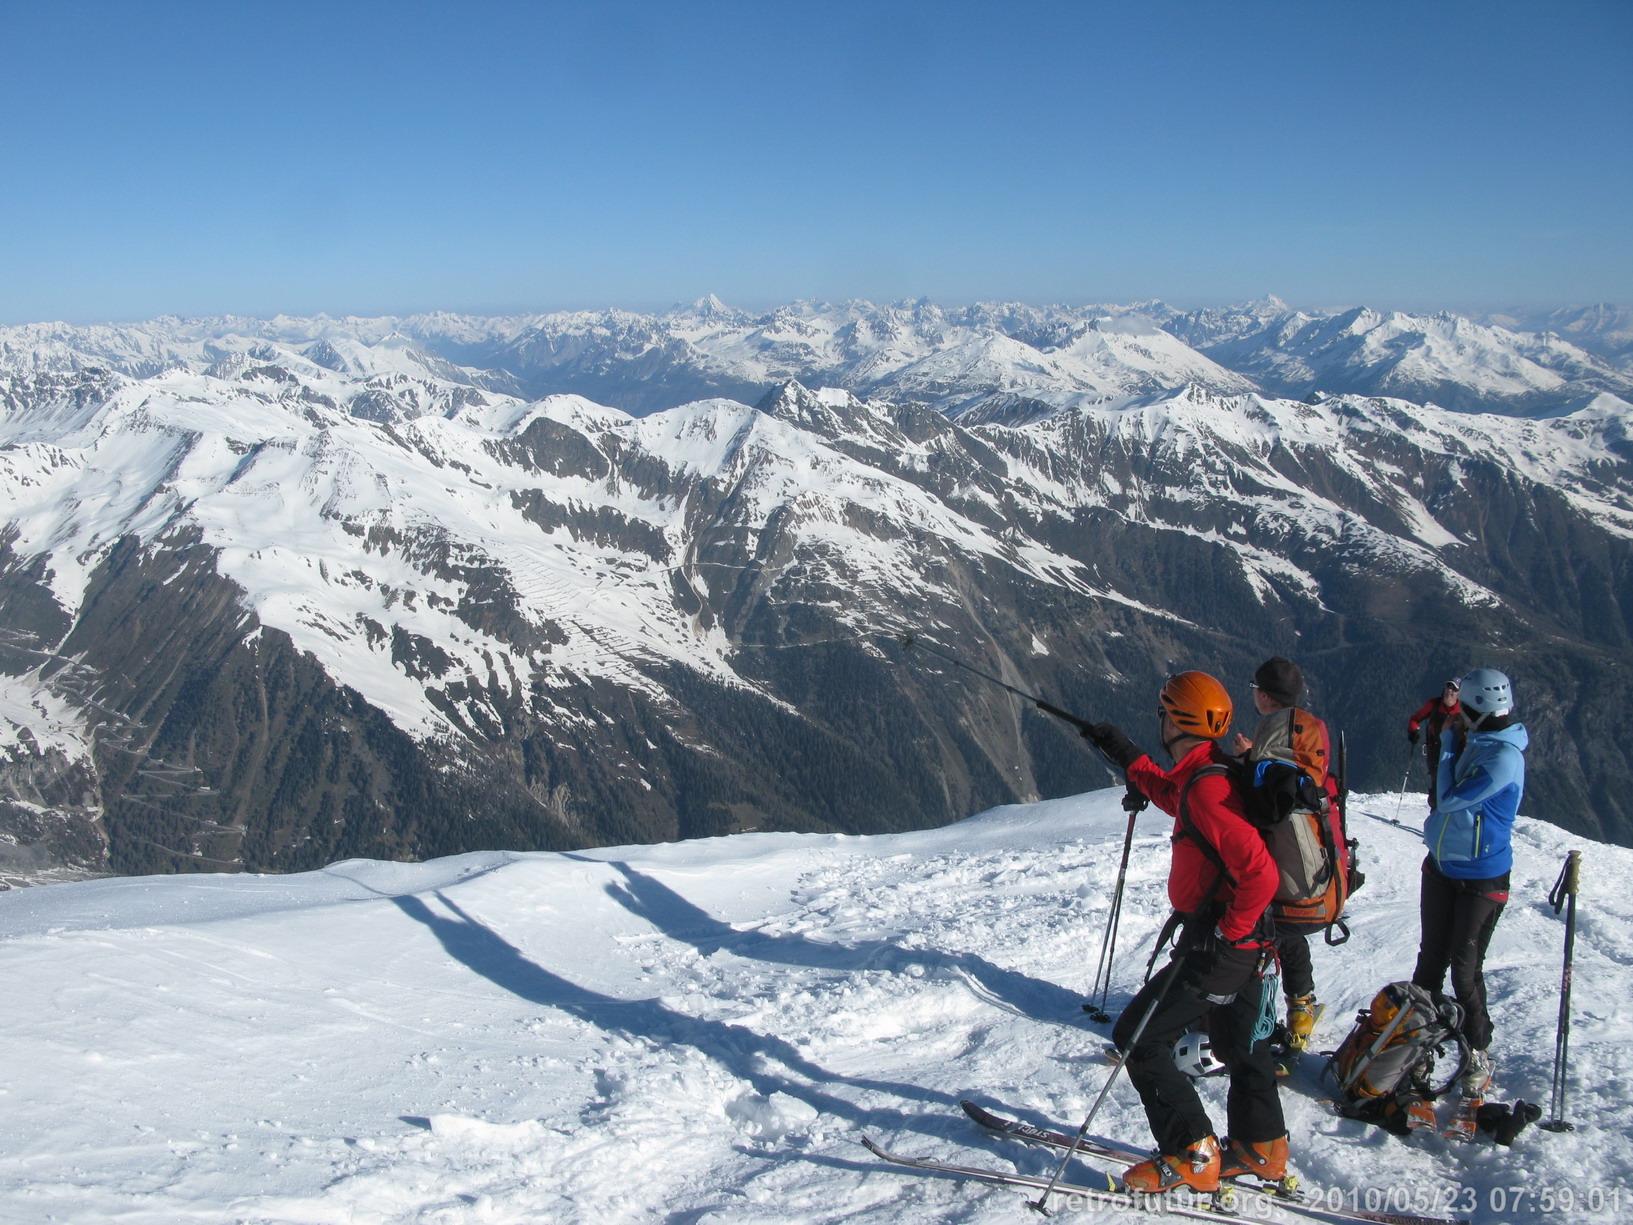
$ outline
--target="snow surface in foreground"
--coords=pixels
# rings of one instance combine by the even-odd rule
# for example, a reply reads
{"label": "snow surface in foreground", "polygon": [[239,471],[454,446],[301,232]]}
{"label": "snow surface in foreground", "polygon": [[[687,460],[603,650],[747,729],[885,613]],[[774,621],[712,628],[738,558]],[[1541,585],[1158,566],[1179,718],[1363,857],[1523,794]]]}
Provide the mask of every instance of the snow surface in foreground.
{"label": "snow surface in foreground", "polygon": [[[1047,1172],[1049,1156],[980,1134],[955,1108],[961,1095],[1076,1128],[1108,1070],[1097,1055],[1106,1039],[1079,1008],[1097,957],[1124,828],[1117,790],[990,812],[942,830],[877,837],[759,835],[572,854],[480,853],[415,865],[353,861],[303,875],[122,878],[17,891],[0,896],[0,971],[8,987],[0,1100],[0,1220],[86,1223],[665,1222],[1015,1222],[1031,1219],[1018,1193],[880,1167],[855,1142],[864,1130],[904,1153]],[[1626,1161],[1633,1080],[1633,854],[1523,821],[1512,897],[1488,958],[1500,1064],[1495,1096],[1547,1102],[1564,926],[1544,900],[1568,848],[1585,850],[1577,967],[1570,1135],[1529,1130],[1512,1149],[1399,1139],[1325,1113],[1314,1057],[1284,1089],[1296,1164],[1308,1184],[1442,1189],[1481,1222],[1593,1219],[1541,1208],[1541,1192],[1568,1186],[1633,1211]],[[1362,813],[1393,815],[1396,797],[1354,797],[1369,882],[1351,906],[1355,938],[1345,950],[1316,949],[1318,988],[1332,1008],[1316,1044],[1332,1046],[1378,985],[1409,974],[1416,947],[1417,839]],[[1148,811],[1135,841],[1113,1004],[1128,997],[1165,908],[1166,819]],[[1144,1145],[1150,1137],[1131,1089],[1117,1085],[1094,1131]],[[1492,1211],[1507,1187],[1530,1189],[1520,1210]],[[1222,1127],[1222,1085],[1205,1087]]]}

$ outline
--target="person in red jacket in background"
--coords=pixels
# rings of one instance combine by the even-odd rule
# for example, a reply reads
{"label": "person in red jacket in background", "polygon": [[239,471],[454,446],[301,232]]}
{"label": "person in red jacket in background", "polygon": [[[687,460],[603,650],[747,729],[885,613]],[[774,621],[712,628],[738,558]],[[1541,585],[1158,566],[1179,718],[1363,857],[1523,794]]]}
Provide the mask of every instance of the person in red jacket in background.
{"label": "person in red jacket in background", "polygon": [[[1167,893],[1182,927],[1172,958],[1137,994],[1115,1024],[1113,1040],[1125,1053],[1131,1081],[1140,1095],[1157,1142],[1158,1155],[1125,1171],[1124,1184],[1133,1191],[1155,1193],[1186,1185],[1198,1191],[1217,1191],[1221,1178],[1250,1173],[1273,1181],[1285,1176],[1288,1144],[1269,1041],[1277,1004],[1263,971],[1275,960],[1267,911],[1278,886],[1278,871],[1258,830],[1249,823],[1220,741],[1229,729],[1233,707],[1221,682],[1205,673],[1190,670],[1171,677],[1159,693],[1161,742],[1176,764],[1165,771],[1113,724],[1097,724],[1082,734],[1126,772],[1128,783],[1175,820]],[[1229,1068],[1228,1136],[1222,1144],[1189,1076],[1176,1065],[1172,1045],[1183,1035],[1206,1027],[1215,1056]]]}
{"label": "person in red jacket in background", "polygon": [[1410,745],[1418,745],[1421,726],[1425,741],[1429,780],[1428,787],[1429,808],[1433,811],[1437,797],[1437,776],[1441,751],[1442,734],[1447,721],[1460,712],[1460,681],[1455,678],[1446,682],[1442,693],[1427,700],[1408,720],[1407,735]]}

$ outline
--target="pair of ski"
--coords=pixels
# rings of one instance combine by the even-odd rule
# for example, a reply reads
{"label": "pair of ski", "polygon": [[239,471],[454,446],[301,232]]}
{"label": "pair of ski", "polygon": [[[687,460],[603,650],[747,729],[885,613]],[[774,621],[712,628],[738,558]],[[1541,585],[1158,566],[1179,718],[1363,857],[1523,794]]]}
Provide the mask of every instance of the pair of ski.
{"label": "pair of ski", "polygon": [[[1060,1182],[1037,1176],[958,1165],[897,1155],[864,1136],[862,1143],[883,1161],[920,1170],[945,1173],[980,1181],[1041,1191],[1052,1186],[1053,1192],[1075,1202],[1147,1212],[1156,1209],[1166,1214],[1221,1223],[1264,1225],[1263,1216],[1239,1215],[1231,1210],[1231,1195],[1216,1197],[1211,1205],[1193,1205],[1170,1196],[1137,1195],[1117,1188],[1111,1176],[1097,1171],[1106,1182],[1098,1186]],[[1076,1137],[996,1115],[971,1102],[962,1100],[961,1107],[974,1122],[994,1133],[1055,1150],[1073,1150],[1079,1154],[1132,1162],[1150,1154],[1097,1137]],[[1330,1207],[1324,1202],[1303,1198],[1296,1189],[1296,1180],[1288,1179],[1273,1183],[1251,1180],[1236,1180],[1237,1186],[1270,1197],[1276,1204],[1298,1214],[1332,1222],[1365,1222],[1371,1225],[1468,1225],[1448,1218]]]}

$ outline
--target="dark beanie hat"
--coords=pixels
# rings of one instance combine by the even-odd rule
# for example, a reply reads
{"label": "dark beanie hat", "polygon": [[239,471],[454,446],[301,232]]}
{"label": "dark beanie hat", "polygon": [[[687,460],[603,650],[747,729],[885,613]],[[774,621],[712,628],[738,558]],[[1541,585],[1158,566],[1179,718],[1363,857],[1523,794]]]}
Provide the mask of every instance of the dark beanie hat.
{"label": "dark beanie hat", "polygon": [[1254,684],[1280,706],[1292,706],[1296,704],[1304,686],[1301,668],[1284,657],[1273,657],[1262,664],[1254,674]]}

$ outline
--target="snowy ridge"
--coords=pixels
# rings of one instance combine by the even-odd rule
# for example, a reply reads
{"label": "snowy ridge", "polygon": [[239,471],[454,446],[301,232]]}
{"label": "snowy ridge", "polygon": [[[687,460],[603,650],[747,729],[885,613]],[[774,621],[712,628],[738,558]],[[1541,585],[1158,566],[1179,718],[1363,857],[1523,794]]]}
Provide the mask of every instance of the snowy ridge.
{"label": "snowy ridge", "polygon": [[1436,402],[1456,408],[1482,407],[1527,412],[1574,397],[1605,390],[1627,398],[1633,391],[1626,364],[1613,357],[1593,355],[1551,332],[1530,334],[1448,313],[1424,316],[1362,308],[1327,316],[1294,311],[1273,300],[1245,307],[1200,312],[1174,320],[1167,326],[1214,360],[1253,379],[1269,392],[1301,397],[1313,391],[1358,393]]}
{"label": "snowy ridge", "polygon": [[[0,1024],[12,1066],[0,1104],[8,1140],[0,1184],[9,1219],[166,1225],[182,1220],[349,1225],[592,1222],[998,1223],[1024,1218],[1020,1195],[879,1167],[855,1143],[864,1131],[900,1151],[981,1165],[1048,1171],[1049,1156],[980,1134],[956,1109],[961,1096],[1075,1128],[1104,1078],[1103,1035],[1078,1008],[1103,931],[1125,821],[1114,790],[986,813],[946,829],[890,836],[757,835],[567,854],[482,853],[418,864],[351,861],[295,876],[125,878],[0,894],[0,958],[15,995],[49,1007],[11,1010]],[[1404,1141],[1327,1114],[1314,1056],[1283,1087],[1296,1165],[1308,1186],[1432,1192],[1483,1222],[1611,1221],[1626,1217],[1625,1088],[1633,1076],[1633,904],[1615,884],[1633,872],[1633,855],[1521,818],[1512,899],[1486,961],[1496,1026],[1497,1098],[1548,1102],[1563,925],[1544,902],[1567,848],[1584,851],[1567,1135],[1531,1129],[1509,1150],[1420,1138]],[[1314,949],[1318,990],[1331,1007],[1316,1044],[1331,1047],[1379,985],[1409,974],[1415,952],[1418,839],[1391,824],[1396,797],[1355,797],[1351,815],[1369,879],[1349,911],[1355,937],[1342,950]],[[1164,913],[1168,821],[1148,811],[1136,833],[1111,1004],[1127,1000]],[[1149,1141],[1139,1104],[1125,1083],[1113,1089],[1095,1131],[1138,1145]],[[1564,1190],[1585,1208],[1594,1193],[1605,1212],[1559,1210]],[[1202,1088],[1216,1122],[1224,1118],[1219,1084]]]}
{"label": "snowy ridge", "polygon": [[979,417],[1014,397],[1064,408],[1091,398],[1155,392],[1189,383],[1231,395],[1254,390],[1301,398],[1312,392],[1393,396],[1457,408],[1537,414],[1602,392],[1633,400],[1626,313],[1608,307],[1536,317],[1475,320],[1452,314],[1418,315],[1364,308],[1320,314],[1295,310],[1276,300],[1183,314],[1160,302],[1057,307],[995,302],[948,309],[926,301],[889,304],[797,302],[760,315],[733,309],[711,297],[659,315],[607,310],[486,318],[439,313],[381,318],[174,319],[78,328],[52,323],[0,329],[0,372],[65,372],[104,367],[144,378],[178,366],[195,372],[292,355],[333,370],[373,375],[387,396],[405,382],[461,386],[511,394],[580,393],[642,413],[716,395],[755,399],[763,387],[791,379],[845,388],[860,396],[918,400],[955,415]]}
{"label": "snowy ridge", "polygon": [[[1623,482],[1602,476],[1626,430],[1622,415],[1597,408],[1540,421],[1449,414],[1397,402],[1297,402],[1221,395],[1197,388],[1094,403],[991,437],[1011,457],[1002,501],[977,484],[945,498],[921,483],[942,440],[911,441],[888,410],[840,392],[792,391],[760,409],[719,399],[638,418],[570,396],[527,405],[508,397],[388,424],[346,414],[336,372],[295,363],[227,378],[174,370],[139,381],[119,380],[101,407],[66,401],[55,415],[36,406],[0,421],[0,485],[12,510],[13,552],[46,559],[55,600],[72,614],[91,574],[118,540],[131,533],[153,544],[191,532],[218,551],[218,570],[243,590],[245,606],[416,736],[457,736],[498,718],[478,697],[456,718],[401,661],[401,634],[435,644],[454,672],[522,694],[533,684],[596,675],[663,695],[631,660],[667,660],[732,685],[751,685],[734,669],[732,643],[676,605],[676,582],[703,596],[727,577],[699,552],[702,526],[690,520],[688,485],[704,480],[728,497],[733,523],[757,532],[777,518],[799,537],[804,561],[846,577],[833,615],[860,633],[893,629],[895,592],[922,584],[920,541],[1013,568],[1023,578],[1147,608],[1139,596],[1090,579],[1076,559],[961,510],[960,503],[1064,517],[1085,506],[1113,506],[1144,523],[1229,542],[1257,586],[1280,579],[1319,602],[1319,584],[1294,561],[1245,539],[1246,524],[1273,538],[1295,531],[1353,558],[1354,567],[1429,569],[1472,600],[1496,600],[1441,552],[1459,541],[1406,482],[1382,481],[1374,458],[1351,443],[1404,432],[1418,449],[1464,463],[1504,455],[1527,480],[1555,488],[1609,532],[1633,538],[1633,498]],[[1163,455],[1187,474],[1181,483],[1142,493],[1121,488],[1111,467],[1063,476],[1057,462],[1084,429],[1131,455]],[[1305,474],[1276,460],[1316,452],[1396,508],[1408,531],[1389,531],[1309,488]],[[544,423],[564,427],[585,458],[564,468],[555,451],[514,450]],[[508,608],[533,629],[524,635],[490,628],[480,603]],[[621,480],[636,459],[668,479]],[[568,522],[585,515],[619,530],[601,535]],[[793,557],[769,566],[771,590]]]}
{"label": "snowy ridge", "polygon": [[1559,334],[1580,347],[1612,361],[1626,361],[1633,353],[1633,312],[1606,303],[1591,306],[1562,308],[1546,312],[1530,311],[1494,315],[1482,321],[1514,331]]}

